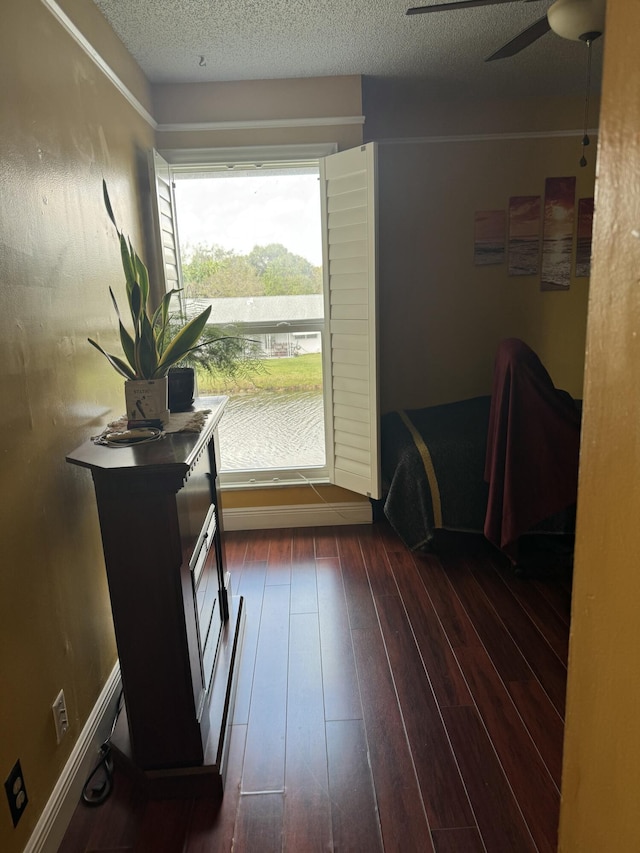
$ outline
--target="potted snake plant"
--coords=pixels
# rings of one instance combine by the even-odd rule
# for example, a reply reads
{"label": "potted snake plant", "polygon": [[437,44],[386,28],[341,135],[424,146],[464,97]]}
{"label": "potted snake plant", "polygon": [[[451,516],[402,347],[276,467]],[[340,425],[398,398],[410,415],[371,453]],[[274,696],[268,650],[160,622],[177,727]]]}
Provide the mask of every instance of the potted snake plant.
{"label": "potted snake plant", "polygon": [[106,184],[103,179],[103,196],[107,213],[118,234],[132,332],[126,327],[112,289],[108,289],[118,318],[122,356],[108,353],[95,340],[88,338],[89,343],[105,356],[111,365],[125,380],[125,396],[127,417],[130,423],[136,424],[160,421],[164,426],[168,422],[169,412],[168,408],[167,377],[170,368],[179,363],[198,346],[211,312],[211,305],[184,324],[177,332],[170,332],[170,309],[172,297],[180,291],[175,289],[166,293],[155,310],[151,309],[148,270],[126,237],[118,227],[111,204]]}

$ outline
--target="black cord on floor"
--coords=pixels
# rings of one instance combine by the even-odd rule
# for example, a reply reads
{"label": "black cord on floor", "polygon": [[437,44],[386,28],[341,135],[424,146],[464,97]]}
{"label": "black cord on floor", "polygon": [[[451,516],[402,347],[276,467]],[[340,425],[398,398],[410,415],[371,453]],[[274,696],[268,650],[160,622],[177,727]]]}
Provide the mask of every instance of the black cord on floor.
{"label": "black cord on floor", "polygon": [[123,703],[123,693],[121,689],[118,700],[116,711],[109,736],[100,747],[100,760],[85,782],[82,792],[82,801],[86,804],[92,806],[100,806],[107,800],[111,793],[113,785],[113,760],[111,756],[111,741]]}

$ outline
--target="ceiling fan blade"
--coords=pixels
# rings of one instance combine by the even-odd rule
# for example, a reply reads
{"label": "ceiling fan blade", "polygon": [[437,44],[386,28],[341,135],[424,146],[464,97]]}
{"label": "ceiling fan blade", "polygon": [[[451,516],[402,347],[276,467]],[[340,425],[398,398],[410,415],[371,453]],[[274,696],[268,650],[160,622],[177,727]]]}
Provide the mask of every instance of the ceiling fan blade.
{"label": "ceiling fan blade", "polygon": [[542,36],[549,32],[551,28],[546,15],[525,29],[495,52],[485,59],[486,62],[491,61],[512,56],[529,46]]}
{"label": "ceiling fan blade", "polygon": [[501,4],[515,2],[535,2],[535,0],[459,0],[459,2],[447,2],[426,6],[409,8],[405,14],[409,15],[419,14],[442,11],[448,11],[456,9],[461,9]]}

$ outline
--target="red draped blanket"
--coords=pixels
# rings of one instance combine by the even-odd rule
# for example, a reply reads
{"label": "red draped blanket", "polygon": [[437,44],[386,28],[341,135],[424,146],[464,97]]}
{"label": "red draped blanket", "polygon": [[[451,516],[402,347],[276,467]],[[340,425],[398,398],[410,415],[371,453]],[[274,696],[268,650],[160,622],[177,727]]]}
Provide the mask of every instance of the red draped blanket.
{"label": "red draped blanket", "polygon": [[515,562],[517,558],[517,539],[550,516],[576,503],[580,430],[580,415],[570,394],[555,388],[549,375],[536,354],[521,340],[511,338],[501,342],[496,356],[490,412],[484,479],[489,483],[489,495],[484,528],[485,536]]}

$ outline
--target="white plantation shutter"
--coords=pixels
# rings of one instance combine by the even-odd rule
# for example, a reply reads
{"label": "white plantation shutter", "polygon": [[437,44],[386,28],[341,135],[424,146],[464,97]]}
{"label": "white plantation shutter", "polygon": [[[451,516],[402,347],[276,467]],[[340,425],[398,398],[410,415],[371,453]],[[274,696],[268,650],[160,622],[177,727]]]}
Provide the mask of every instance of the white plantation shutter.
{"label": "white plantation shutter", "polygon": [[164,278],[164,291],[154,294],[156,298],[161,298],[164,292],[182,287],[179,244],[175,214],[175,204],[171,166],[155,151],[150,151],[149,166],[152,202],[151,206],[154,223],[154,233],[157,242],[156,263],[159,275]]}
{"label": "white plantation shutter", "polygon": [[374,142],[364,146],[332,155],[320,161],[323,211],[323,265],[325,280],[325,381],[328,467],[331,482],[355,492],[380,499],[378,372],[377,366],[376,253],[377,222],[375,198],[376,184],[376,150]]}

